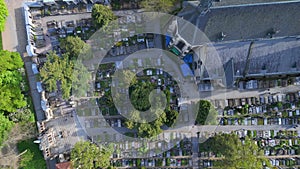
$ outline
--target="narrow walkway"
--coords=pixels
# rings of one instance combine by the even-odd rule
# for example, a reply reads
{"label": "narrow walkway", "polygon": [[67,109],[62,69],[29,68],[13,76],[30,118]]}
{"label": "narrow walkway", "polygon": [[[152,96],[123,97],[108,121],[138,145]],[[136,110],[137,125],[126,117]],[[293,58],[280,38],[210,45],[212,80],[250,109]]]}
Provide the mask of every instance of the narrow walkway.
{"label": "narrow walkway", "polygon": [[42,121],[46,119],[45,115],[41,107],[41,96],[39,92],[37,90],[36,84],[37,80],[36,76],[33,74],[32,67],[32,62],[30,58],[24,58],[25,70],[26,70],[27,78],[29,82],[30,91],[32,99],[34,106],[36,118],[37,121]]}
{"label": "narrow walkway", "polygon": [[193,137],[191,138],[192,142],[192,163],[193,169],[198,169],[199,167],[198,150],[199,152],[199,144],[198,144],[199,142],[197,137]]}

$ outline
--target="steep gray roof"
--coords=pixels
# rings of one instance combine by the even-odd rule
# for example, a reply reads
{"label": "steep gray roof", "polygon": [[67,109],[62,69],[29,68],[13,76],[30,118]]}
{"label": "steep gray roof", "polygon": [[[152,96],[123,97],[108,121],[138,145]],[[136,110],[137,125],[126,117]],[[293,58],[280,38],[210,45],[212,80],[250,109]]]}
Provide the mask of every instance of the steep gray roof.
{"label": "steep gray roof", "polygon": [[287,1],[292,1],[290,0],[222,0],[219,2],[214,1],[213,4],[214,7],[219,6],[226,6],[241,5],[251,4],[264,3],[282,2]]}
{"label": "steep gray roof", "polygon": [[218,41],[221,32],[227,35],[223,41],[234,40],[268,38],[267,33],[273,30],[279,32],[272,37],[300,35],[300,1],[294,2],[285,2],[265,4],[254,4],[242,6],[222,7],[211,7],[209,11],[205,15],[201,15],[202,7],[198,6],[196,2],[188,3],[184,3],[184,9],[177,15],[191,22],[203,31],[210,40],[214,42]]}
{"label": "steep gray roof", "polygon": [[[251,53],[249,57],[247,57],[249,48],[251,43],[250,41],[246,42],[237,42],[219,43],[206,47],[206,58],[207,58],[205,63],[206,69],[211,69],[211,73],[217,68],[216,61],[208,58],[213,58],[212,55],[217,55],[223,65],[224,71],[229,75],[233,73],[228,64],[232,58],[234,70],[234,76],[237,76],[237,71],[239,71],[242,76],[248,64],[246,72],[246,76],[260,76],[265,74],[269,75],[276,74],[285,74],[283,73],[291,74],[300,72],[300,38],[279,38],[279,39],[263,40],[258,41],[254,41],[251,49]],[[228,83],[230,84],[231,77],[228,75],[227,79],[229,79]],[[265,72],[261,70],[265,67]]]}

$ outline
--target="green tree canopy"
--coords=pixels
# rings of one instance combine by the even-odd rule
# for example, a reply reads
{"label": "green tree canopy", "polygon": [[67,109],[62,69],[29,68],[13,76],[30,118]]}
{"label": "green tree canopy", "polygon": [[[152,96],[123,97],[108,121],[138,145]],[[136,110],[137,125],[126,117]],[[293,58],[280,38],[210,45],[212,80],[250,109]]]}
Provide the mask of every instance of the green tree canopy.
{"label": "green tree canopy", "polygon": [[209,101],[205,100],[200,100],[198,104],[199,106],[197,115],[195,123],[197,125],[214,124],[216,124],[217,117],[217,113],[213,106]]}
{"label": "green tree canopy", "polygon": [[[130,118],[125,123],[126,127],[130,129],[136,129],[138,132],[138,136],[143,137],[152,137],[157,135],[162,132],[161,127],[165,125],[171,127],[175,122],[177,118],[179,113],[175,110],[171,110],[170,105],[171,94],[168,88],[162,92],[157,92],[155,89],[157,88],[156,84],[144,79],[142,80],[138,80],[138,77],[132,78],[135,80],[129,80],[135,75],[128,72],[124,76],[120,76],[120,78],[124,78],[125,83],[128,84],[130,83],[129,94],[130,100],[132,104],[136,110],[130,112]],[[145,114],[139,114],[139,111],[150,111]],[[150,122],[146,122],[151,119],[154,120]],[[140,121],[141,123],[137,122],[136,121]],[[136,120],[129,120],[134,119]]]}
{"label": "green tree canopy", "polygon": [[111,9],[106,6],[99,4],[95,4],[92,9],[92,14],[91,14],[93,21],[97,28],[106,27],[109,23],[111,21],[115,19],[115,16]]}
{"label": "green tree canopy", "polygon": [[179,114],[179,112],[175,110],[169,110],[167,111],[166,112],[166,125],[169,127],[171,127],[175,122]]}
{"label": "green tree canopy", "polygon": [[141,5],[144,8],[148,11],[155,12],[165,12],[165,13],[169,12],[173,9],[176,4],[177,0],[142,0]]}
{"label": "green tree canopy", "polygon": [[1,50],[0,53],[0,72],[5,71],[17,70],[24,67],[22,66],[24,65],[21,57],[19,53],[15,52],[5,51],[7,50]]}
{"label": "green tree canopy", "polygon": [[25,123],[31,122],[35,122],[34,115],[30,108],[26,107],[25,108],[19,109],[15,112],[9,114],[8,117],[10,120],[16,123],[20,122]]}
{"label": "green tree canopy", "polygon": [[18,53],[14,52],[4,51],[0,51],[0,111],[2,111],[5,113],[10,113],[14,112],[18,109],[23,107],[27,104],[22,93],[21,86],[23,78],[20,69],[23,68],[23,63],[21,57]]}
{"label": "green tree canopy", "polygon": [[206,150],[203,151],[210,151],[217,155],[222,157],[222,159],[213,162],[213,168],[220,168],[227,169],[238,168],[242,168],[255,169],[263,167],[263,161],[266,165],[270,165],[268,160],[264,157],[263,153],[259,147],[251,140],[247,136],[243,142],[236,134],[221,134],[213,137],[208,140],[200,145]]}
{"label": "green tree canopy", "polygon": [[130,93],[129,91],[130,99],[132,104],[137,110],[144,111],[148,110],[151,106],[149,99],[149,96],[152,91],[153,89],[154,91],[154,85],[149,82],[140,82],[135,84],[130,87]]}
{"label": "green tree canopy", "polygon": [[74,168],[83,169],[98,168],[96,167],[104,168],[108,168],[110,164],[110,157],[112,154],[112,150],[111,148],[105,149],[106,148],[96,146],[96,145],[89,142],[77,142],[71,152],[71,161],[73,165]]}
{"label": "green tree canopy", "polygon": [[40,72],[41,77],[43,82],[47,85],[49,91],[53,91],[57,90],[57,82],[61,82],[61,86],[63,98],[66,99],[70,97],[72,86],[77,96],[81,96],[85,94],[87,89],[88,89],[88,80],[90,76],[89,75],[87,70],[83,64],[79,61],[76,61],[76,65],[74,60],[70,60],[68,55],[66,54],[61,57],[58,56],[54,53],[52,52],[48,54],[48,61],[45,63]]}
{"label": "green tree canopy", "polygon": [[4,0],[0,0],[0,30],[1,32],[4,31],[5,27],[6,19],[8,16],[8,10]]}
{"label": "green tree canopy", "polygon": [[140,112],[136,111],[131,112],[130,117],[130,119],[134,119],[143,121],[141,123],[135,122],[131,120],[127,120],[125,123],[126,127],[130,129],[137,129],[138,133],[138,137],[139,136],[144,138],[145,137],[149,138],[157,135],[161,133],[162,131],[161,127],[167,122],[167,119],[166,114],[163,110],[159,109],[156,109],[154,113],[156,117],[154,121],[150,122],[147,123],[145,120],[141,119],[138,113]]}
{"label": "green tree canopy", "polygon": [[[140,111],[135,110],[129,113],[131,114],[129,115],[130,119],[135,119],[135,121],[140,121],[141,119],[139,112]],[[132,129],[133,129],[138,127],[138,123],[135,122],[131,120],[127,120],[126,122],[125,120],[125,124],[127,128]]]}
{"label": "green tree canopy", "polygon": [[86,96],[87,91],[88,91],[90,86],[89,86],[88,82],[91,80],[91,76],[88,71],[86,67],[80,62],[82,61],[73,61],[75,62],[73,70],[72,83],[72,95],[73,93],[75,97],[81,97]]}
{"label": "green tree canopy", "polygon": [[71,59],[77,59],[80,54],[83,54],[86,58],[87,56],[85,55],[89,55],[90,46],[83,41],[78,37],[68,36],[68,37],[62,40],[61,43],[61,48],[66,51],[66,53],[70,58]]}
{"label": "green tree canopy", "polygon": [[9,131],[10,131],[13,126],[13,122],[9,121],[9,119],[5,117],[1,112],[0,115],[0,146],[1,146],[3,142],[7,139]]}
{"label": "green tree canopy", "polygon": [[57,90],[57,82],[61,80],[62,86],[63,94],[65,97],[69,97],[70,93],[72,77],[73,63],[68,61],[70,60],[69,59],[67,55],[61,58],[53,52],[52,52],[47,55],[48,59],[40,71],[40,73],[42,80],[47,86],[49,91],[53,91]]}

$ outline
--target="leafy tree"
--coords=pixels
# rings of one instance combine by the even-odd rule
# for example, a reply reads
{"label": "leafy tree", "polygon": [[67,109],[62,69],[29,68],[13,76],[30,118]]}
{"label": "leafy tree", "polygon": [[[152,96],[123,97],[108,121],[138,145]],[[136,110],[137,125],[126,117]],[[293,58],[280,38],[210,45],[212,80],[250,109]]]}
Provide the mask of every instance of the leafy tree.
{"label": "leafy tree", "polygon": [[48,90],[53,91],[57,90],[58,88],[58,82],[62,83],[61,84],[62,94],[64,99],[66,99],[70,97],[72,86],[74,90],[73,93],[74,93],[78,96],[80,96],[84,95],[88,88],[88,80],[90,77],[87,70],[84,66],[80,61],[76,61],[76,65],[74,60],[70,60],[68,55],[66,54],[61,57],[58,56],[54,53],[52,52],[48,54],[48,61],[45,63],[40,72],[41,77],[43,82],[48,86]]}
{"label": "leafy tree", "polygon": [[179,114],[180,113],[175,110],[169,110],[167,111],[166,112],[166,125],[169,127],[171,127],[175,122]]}
{"label": "leafy tree", "polygon": [[9,131],[10,131],[13,126],[13,122],[9,121],[9,119],[5,117],[1,112],[0,115],[0,145],[7,139]]}
{"label": "leafy tree", "polygon": [[34,120],[34,115],[31,109],[27,107],[24,108],[20,109],[19,109],[15,112],[9,114],[8,116],[10,120],[16,123],[20,122],[23,123],[34,122],[35,118]]}
{"label": "leafy tree", "polygon": [[131,86],[136,84],[137,83],[137,79],[136,78],[135,73],[130,70],[125,70],[127,69],[119,71],[114,74],[115,78],[118,79],[119,83],[119,86],[122,87],[126,87],[130,85],[131,85]]}
{"label": "leafy tree", "polygon": [[17,70],[24,67],[22,66],[24,65],[21,57],[19,53],[15,52],[5,51],[7,50],[1,50],[0,53],[0,72],[7,71]]}
{"label": "leafy tree", "polygon": [[247,136],[242,143],[241,139],[235,134],[223,134],[219,135],[214,136],[216,137],[211,138],[201,145],[207,150],[205,151],[210,151],[223,158],[213,162],[213,168],[222,168],[226,169],[237,168],[247,168],[251,169],[262,168],[263,161],[269,166],[269,161],[264,157],[263,153],[259,147],[251,140]]}
{"label": "leafy tree", "polygon": [[164,92],[166,96],[166,100],[167,98],[166,103],[166,111],[170,111],[171,107],[170,109],[170,102],[171,96],[170,89],[168,86]]}
{"label": "leafy tree", "polygon": [[70,55],[70,59],[77,59],[80,54],[84,54],[86,59],[86,55],[90,55],[89,50],[90,50],[90,46],[83,41],[78,37],[68,36],[68,37],[62,40],[61,43],[61,48],[66,51],[66,55],[67,53],[69,57]]}
{"label": "leafy tree", "polygon": [[24,97],[23,93],[22,95],[21,85],[23,78],[20,69],[23,68],[23,63],[21,57],[18,53],[14,52],[4,51],[0,51],[0,105],[0,110],[4,112],[6,114],[13,112],[14,112],[18,109],[24,107],[26,104]]}
{"label": "leafy tree", "polygon": [[40,74],[43,81],[48,87],[49,90],[52,91],[57,90],[57,80],[59,80],[62,75],[60,74],[62,73],[60,63],[60,59],[54,52],[50,52],[47,56],[48,57],[48,61],[45,63],[40,71]]}
{"label": "leafy tree", "polygon": [[[135,119],[143,121],[140,123],[129,120],[126,121],[125,124],[127,128],[132,129],[137,129],[138,133],[138,136],[142,137],[146,137],[149,138],[157,135],[162,132],[161,126],[163,126],[167,119],[166,114],[163,110],[159,109],[152,113],[156,116],[154,121],[147,123],[141,119],[138,113],[138,111],[133,111],[131,114],[131,119]],[[146,119],[148,118],[146,117],[145,117]]]}
{"label": "leafy tree", "polygon": [[210,125],[216,125],[218,124],[217,119],[218,112],[217,112],[213,106],[211,106],[209,113],[207,116],[205,124]]}
{"label": "leafy tree", "polygon": [[22,79],[22,76],[20,72],[16,71],[8,71],[4,72],[0,72],[0,110],[4,111],[5,112],[15,112],[18,108],[22,108],[26,105],[26,101],[24,99],[24,95],[23,95],[20,87]]}
{"label": "leafy tree", "polygon": [[74,167],[75,168],[82,169],[91,168],[95,168],[99,167],[101,168],[105,168],[109,167],[110,163],[110,157],[112,153],[112,151],[109,147],[109,149],[104,149],[103,147],[99,147],[89,142],[81,142],[83,141],[76,143],[74,147],[71,152],[71,161]]}
{"label": "leafy tree", "polygon": [[[79,61],[77,61],[74,66],[72,80],[72,92],[76,97],[80,97],[85,96],[89,88],[89,83],[88,85],[87,81],[88,83],[91,78],[91,76],[88,72],[87,68]],[[108,97],[112,100],[111,94],[110,97]]]}
{"label": "leafy tree", "polygon": [[174,4],[178,1],[176,0],[142,0],[141,5],[144,8],[148,11],[159,12],[165,12],[165,13],[169,12],[173,9],[176,4]]}
{"label": "leafy tree", "polygon": [[199,106],[197,115],[195,123],[197,125],[212,124],[216,124],[216,119],[217,113],[215,109],[213,107],[209,101],[205,100],[200,100],[198,104]]}
{"label": "leafy tree", "polygon": [[10,119],[14,121],[15,117],[19,117],[16,121],[21,121],[31,117],[31,112],[19,113],[26,108],[27,103],[22,92],[21,86],[24,85],[23,78],[21,71],[23,67],[23,62],[20,55],[16,52],[12,52],[1,50],[0,53],[0,146],[6,138],[9,132],[13,125],[13,123]]}
{"label": "leafy tree", "polygon": [[61,86],[64,98],[68,98],[70,95],[71,86],[73,69],[73,63],[69,61],[69,59],[67,55],[65,55],[61,58],[58,56],[53,52],[52,52],[48,54],[48,61],[45,63],[40,72],[41,77],[43,82],[47,85],[49,90],[53,91],[57,90],[57,86],[58,82],[61,82]]}
{"label": "leafy tree", "polygon": [[129,129],[134,129],[136,125],[136,123],[134,121],[128,120],[126,121],[125,122],[125,126]]}
{"label": "leafy tree", "polygon": [[109,23],[111,21],[115,19],[115,16],[111,9],[110,9],[106,6],[99,4],[95,4],[92,9],[92,14],[91,14],[93,21],[97,28],[106,27]]}
{"label": "leafy tree", "polygon": [[8,10],[4,0],[0,0],[0,31],[4,31],[5,27],[6,19],[8,16]]}
{"label": "leafy tree", "polygon": [[158,130],[157,132],[156,127],[154,128],[151,124],[147,123],[141,123],[138,128],[138,135],[142,137],[150,137],[154,136],[158,134]]}
{"label": "leafy tree", "polygon": [[[127,84],[131,82],[131,86],[129,88],[129,94],[130,100],[132,104],[136,109],[140,111],[144,111],[149,110],[149,112],[143,114],[142,112],[140,115],[138,111],[133,111],[129,113],[130,119],[136,119],[134,120],[127,120],[125,123],[126,127],[130,129],[136,129],[138,132],[138,136],[143,137],[151,137],[157,135],[162,132],[161,126],[166,125],[171,127],[174,123],[177,118],[179,113],[175,110],[171,110],[170,105],[170,100],[171,94],[169,89],[163,91],[164,95],[160,95],[163,93],[157,93],[154,91],[156,86],[149,81],[139,81],[135,78],[131,81],[133,74],[129,73],[125,73],[128,74],[124,76],[120,76]],[[152,121],[147,123],[146,124],[146,119],[156,119]],[[164,110],[161,108],[166,107]],[[140,123],[135,121],[141,121]]]}
{"label": "leafy tree", "polygon": [[136,85],[131,86],[130,91],[130,99],[133,105],[137,110],[144,111],[148,110],[151,106],[150,102],[149,101],[149,96],[152,90],[154,90],[154,86],[150,83],[152,82],[141,82],[139,83],[134,84]]}
{"label": "leafy tree", "polygon": [[[141,119],[139,111],[135,110],[131,112],[130,111],[129,118],[126,122],[125,120],[125,123],[126,127],[130,129],[133,129],[137,127],[138,125],[137,121],[140,121]],[[130,119],[134,119],[134,121],[132,120],[128,120]]]}

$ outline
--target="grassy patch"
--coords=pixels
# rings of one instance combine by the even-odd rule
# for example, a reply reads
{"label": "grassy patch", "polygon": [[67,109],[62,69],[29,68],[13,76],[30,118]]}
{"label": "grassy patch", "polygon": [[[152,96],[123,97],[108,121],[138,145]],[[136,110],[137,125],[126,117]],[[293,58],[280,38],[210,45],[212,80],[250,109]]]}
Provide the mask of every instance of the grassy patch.
{"label": "grassy patch", "polygon": [[20,161],[22,165],[21,169],[37,169],[46,168],[46,163],[43,157],[42,153],[39,149],[39,148],[38,144],[33,143],[34,139],[27,139],[29,140],[24,140],[17,143],[17,147],[19,152],[21,153],[25,151],[27,151],[21,157],[21,161]]}

